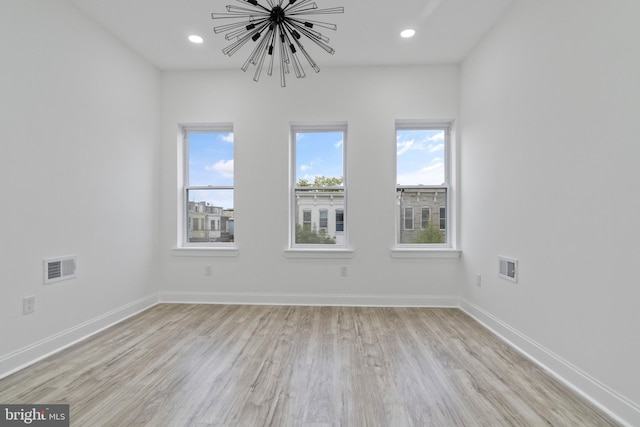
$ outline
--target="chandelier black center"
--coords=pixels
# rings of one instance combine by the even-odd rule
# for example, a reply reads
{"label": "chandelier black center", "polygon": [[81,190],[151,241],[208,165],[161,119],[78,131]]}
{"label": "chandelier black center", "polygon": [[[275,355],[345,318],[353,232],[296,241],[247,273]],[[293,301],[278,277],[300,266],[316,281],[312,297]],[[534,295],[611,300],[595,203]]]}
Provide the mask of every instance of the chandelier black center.
{"label": "chandelier black center", "polygon": [[285,12],[283,8],[279,6],[275,6],[271,11],[269,20],[273,23],[277,25],[282,24],[285,20]]}

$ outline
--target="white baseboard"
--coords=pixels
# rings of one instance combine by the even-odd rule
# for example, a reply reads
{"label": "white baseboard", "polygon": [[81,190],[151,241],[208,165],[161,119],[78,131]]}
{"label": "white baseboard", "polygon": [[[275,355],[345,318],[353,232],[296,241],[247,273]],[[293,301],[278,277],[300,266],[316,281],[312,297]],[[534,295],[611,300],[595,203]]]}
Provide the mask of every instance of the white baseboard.
{"label": "white baseboard", "polygon": [[479,322],[508,344],[513,347],[553,376],[609,415],[624,426],[640,426],[640,405],[621,395],[569,362],[507,324],[482,308],[464,299],[460,299],[460,308]]}
{"label": "white baseboard", "polygon": [[0,356],[0,379],[20,370],[89,337],[155,305],[159,299],[155,294],[134,301],[83,323],[5,355]]}
{"label": "white baseboard", "polygon": [[239,304],[260,305],[300,305],[323,306],[372,306],[421,307],[459,307],[459,298],[455,296],[395,295],[329,294],[260,293],[241,293],[219,292],[204,293],[192,292],[178,292],[162,291],[158,294],[160,302],[171,303]]}

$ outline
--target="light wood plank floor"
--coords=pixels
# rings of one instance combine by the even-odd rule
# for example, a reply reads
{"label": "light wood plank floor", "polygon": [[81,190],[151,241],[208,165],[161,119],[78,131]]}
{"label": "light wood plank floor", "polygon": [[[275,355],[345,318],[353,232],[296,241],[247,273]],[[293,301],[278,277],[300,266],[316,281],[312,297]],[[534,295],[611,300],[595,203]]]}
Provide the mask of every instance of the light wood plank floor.
{"label": "light wood plank floor", "polygon": [[242,426],[401,426],[615,426],[614,422],[503,343],[462,311],[454,309],[268,306],[184,305],[161,304],[0,381],[0,403],[69,403],[72,426]]}

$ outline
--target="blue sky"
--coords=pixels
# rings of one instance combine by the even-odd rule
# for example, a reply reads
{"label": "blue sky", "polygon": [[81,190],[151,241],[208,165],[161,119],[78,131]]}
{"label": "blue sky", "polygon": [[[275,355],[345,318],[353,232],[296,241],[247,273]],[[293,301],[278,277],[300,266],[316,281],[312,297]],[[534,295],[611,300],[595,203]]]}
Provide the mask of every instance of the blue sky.
{"label": "blue sky", "polygon": [[[397,138],[397,185],[440,185],[444,183],[444,134],[443,130],[398,130],[396,134]],[[233,134],[226,132],[211,133],[189,133],[189,186],[234,186],[234,149]],[[315,176],[343,177],[343,132],[305,132],[296,134],[296,180],[305,179],[312,182]],[[233,190],[200,190],[191,192],[190,199],[194,201],[206,201],[215,206],[233,209]]]}
{"label": "blue sky", "polygon": [[445,158],[444,145],[444,130],[431,129],[427,130],[398,130],[396,134],[397,138],[397,185],[442,185],[445,180],[445,174],[444,162]]}
{"label": "blue sky", "polygon": [[343,132],[308,132],[306,133],[296,133],[296,182],[302,179],[312,182],[316,176],[335,177],[343,177]]}
{"label": "blue sky", "polygon": [[232,186],[234,181],[233,179],[234,169],[234,153],[233,134],[225,132],[223,133],[190,133],[189,138],[189,185],[194,186],[204,186],[208,185],[223,186]]}
{"label": "blue sky", "polygon": [[[218,132],[216,133],[189,133],[189,169],[188,178],[190,186],[234,186],[234,151],[233,134],[226,132]],[[233,190],[192,190],[189,195],[190,201],[206,201],[212,205],[229,209],[233,209]]]}

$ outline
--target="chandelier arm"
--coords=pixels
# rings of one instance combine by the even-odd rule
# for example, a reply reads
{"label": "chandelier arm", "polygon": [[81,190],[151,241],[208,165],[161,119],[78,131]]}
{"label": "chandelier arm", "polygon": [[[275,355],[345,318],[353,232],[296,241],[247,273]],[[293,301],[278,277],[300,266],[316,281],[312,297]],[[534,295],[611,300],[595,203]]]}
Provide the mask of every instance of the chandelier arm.
{"label": "chandelier arm", "polygon": [[286,81],[285,74],[289,74],[288,63],[289,62],[288,57],[285,46],[283,41],[284,37],[282,34],[282,30],[280,27],[280,33],[279,38],[282,40],[279,44],[280,56],[280,73],[281,87],[286,87]]}
{"label": "chandelier arm", "polygon": [[257,34],[259,34],[259,29],[255,29],[248,32],[240,38],[235,42],[223,49],[223,53],[226,55],[231,56],[235,53],[245,44],[250,40]]}
{"label": "chandelier arm", "polygon": [[297,50],[294,44],[294,40],[296,40],[300,37],[299,34],[297,36],[292,33],[285,20],[283,26],[285,29],[286,49],[287,47],[290,52],[289,58],[290,57],[293,69],[295,74],[297,78],[302,78],[307,77],[297,55]]}
{"label": "chandelier arm", "polygon": [[214,33],[218,34],[233,30],[241,28],[245,30],[249,30],[253,28],[246,28],[248,27],[255,26],[260,24],[260,22],[256,23],[251,21],[241,21],[241,22],[230,24],[223,25],[214,27]]}
{"label": "chandelier arm", "polygon": [[315,0],[303,0],[296,3],[295,5],[296,1],[292,2],[290,1],[288,5],[284,8],[286,12],[290,12],[301,8],[309,4],[310,4],[311,7],[317,8],[317,3],[316,5]]}
{"label": "chandelier arm", "polygon": [[286,12],[287,16],[302,15],[306,14],[311,13],[314,11],[318,10],[317,6],[314,2],[314,4],[307,8],[292,10],[290,10]]}
{"label": "chandelier arm", "polygon": [[307,27],[299,24],[299,23],[289,19],[289,24],[295,27],[299,32],[303,34],[309,38],[320,40],[326,43],[329,43],[329,38],[325,36],[319,32],[314,30],[311,30]]}
{"label": "chandelier arm", "polygon": [[296,39],[295,42],[297,45],[299,49],[303,54],[307,60],[310,66],[313,68],[316,73],[320,72],[320,69],[316,62],[315,62],[299,40]]}
{"label": "chandelier arm", "polygon": [[236,0],[239,2],[243,4],[249,4],[253,6],[257,9],[261,9],[268,12],[268,13],[272,12],[270,10],[266,8],[262,5],[256,0]]}
{"label": "chandelier arm", "polygon": [[291,15],[308,15],[329,14],[333,14],[344,13],[344,7],[334,7],[336,8],[318,9],[314,9],[309,11],[305,10],[304,13],[302,11],[298,12],[292,12],[288,14]]}
{"label": "chandelier arm", "polygon": [[288,18],[289,20],[294,21],[308,28],[312,28],[316,26],[332,30],[334,31],[337,30],[337,26],[338,25],[325,22],[305,19],[303,20],[296,18]]}
{"label": "chandelier arm", "polygon": [[275,54],[274,50],[275,46],[278,28],[276,25],[273,30],[271,35],[271,39],[269,47],[269,53],[270,57],[269,66],[267,72],[268,76],[272,76],[273,70],[274,59],[276,55]]}
{"label": "chandelier arm", "polygon": [[[282,60],[285,64],[289,64],[290,62],[288,52],[286,48],[286,38],[285,29],[282,24],[278,25],[279,34],[277,42],[280,48],[280,53]],[[287,69],[286,73],[288,74],[288,66]]]}
{"label": "chandelier arm", "polygon": [[259,19],[267,19],[268,15],[264,14],[260,15],[254,12],[250,14],[242,12],[244,13],[212,13],[211,16],[212,19],[238,19],[245,18],[249,21]]}
{"label": "chandelier arm", "polygon": [[259,43],[257,43],[251,54],[249,56],[241,68],[242,70],[246,72],[246,71],[250,65],[255,65],[257,61],[256,60],[258,57],[266,39],[267,38],[262,38]]}
{"label": "chandelier arm", "polygon": [[231,32],[225,35],[225,39],[230,41],[236,38],[240,37],[247,32],[254,30],[257,26],[259,32],[263,31],[264,27],[268,25],[268,21],[264,20],[256,24],[251,24],[244,27]]}
{"label": "chandelier arm", "polygon": [[335,54],[335,50],[330,46],[324,42],[320,39],[319,39],[312,35],[314,34],[306,33],[306,29],[302,28],[301,29],[306,36],[312,41],[322,48],[322,49],[331,54]]}
{"label": "chandelier arm", "polygon": [[268,16],[268,13],[261,9],[255,9],[237,6],[229,5],[227,5],[226,8],[229,13],[246,13],[252,15],[259,14]]}
{"label": "chandelier arm", "polygon": [[243,45],[247,43],[247,41],[251,39],[249,35],[247,34],[230,45],[221,50],[226,55],[230,57],[238,51]]}
{"label": "chandelier arm", "polygon": [[[267,50],[267,44],[269,40],[269,33],[273,31],[269,28],[266,32],[264,36],[262,36],[258,44],[260,52],[264,51],[265,53]],[[255,54],[252,63],[254,65],[256,64],[256,60],[257,56]]]}

